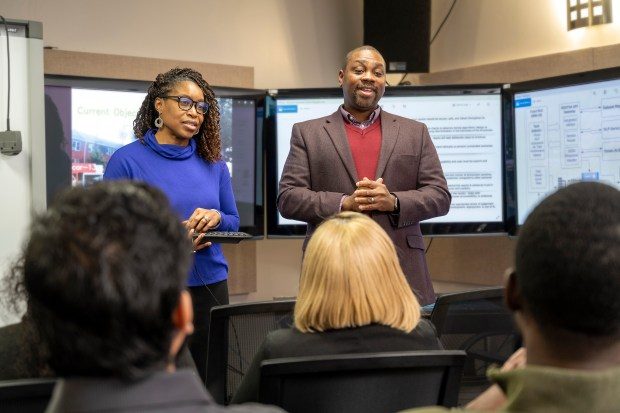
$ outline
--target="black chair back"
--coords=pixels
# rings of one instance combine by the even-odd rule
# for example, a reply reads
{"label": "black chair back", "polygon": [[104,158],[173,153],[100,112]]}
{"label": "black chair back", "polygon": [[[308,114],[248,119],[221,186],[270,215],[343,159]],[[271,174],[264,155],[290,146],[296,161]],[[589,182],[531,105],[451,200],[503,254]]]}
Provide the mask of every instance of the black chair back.
{"label": "black chair back", "polygon": [[211,311],[206,377],[206,387],[217,402],[221,404],[228,404],[240,384],[256,353],[268,333],[274,330],[282,328],[290,328],[292,324],[292,314],[296,300],[282,300],[263,302],[225,305],[213,307]]}
{"label": "black chair back", "polygon": [[0,412],[5,413],[37,413],[44,412],[51,398],[56,381],[55,379],[24,379],[22,380],[0,381]]}
{"label": "black chair back", "polygon": [[486,371],[492,364],[501,365],[522,343],[512,315],[505,306],[503,297],[504,287],[493,287],[478,290],[441,295],[437,300],[430,318],[437,330],[439,338],[445,349],[462,350],[466,351],[468,356],[461,385],[461,393],[459,397],[459,404],[465,404],[475,397],[489,385],[486,375]]}
{"label": "black chair back", "polygon": [[466,356],[464,351],[413,351],[300,357],[266,360],[262,362],[259,398],[260,402],[279,406],[290,413],[337,413],[393,412],[412,407],[439,405],[450,407],[456,406],[460,377]]}

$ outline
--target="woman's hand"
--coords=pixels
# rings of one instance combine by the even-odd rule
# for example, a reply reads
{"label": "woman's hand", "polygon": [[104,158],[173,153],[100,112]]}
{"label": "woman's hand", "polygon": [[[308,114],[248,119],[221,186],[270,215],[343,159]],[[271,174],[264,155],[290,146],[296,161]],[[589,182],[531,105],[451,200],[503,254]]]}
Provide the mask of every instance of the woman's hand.
{"label": "woman's hand", "polygon": [[[201,243],[202,238],[204,237],[203,233],[218,226],[221,220],[221,215],[218,210],[212,209],[196,208],[195,210],[189,218],[182,223],[187,227],[190,239],[193,239],[193,243],[194,251],[197,251],[207,247],[211,246],[211,242]],[[199,234],[195,239],[194,234]]]}
{"label": "woman's hand", "polygon": [[205,232],[213,228],[218,226],[221,220],[221,216],[218,210],[212,209],[197,208],[187,220],[183,222],[188,230],[193,229],[197,232]]}
{"label": "woman's hand", "polygon": [[[211,246],[213,244],[210,242],[203,242],[202,239],[204,238],[205,234],[204,232],[195,232],[195,230],[191,228],[188,232],[188,236],[190,240],[192,240],[193,247],[193,251],[194,253],[200,250]],[[197,234],[196,238],[193,234]]]}

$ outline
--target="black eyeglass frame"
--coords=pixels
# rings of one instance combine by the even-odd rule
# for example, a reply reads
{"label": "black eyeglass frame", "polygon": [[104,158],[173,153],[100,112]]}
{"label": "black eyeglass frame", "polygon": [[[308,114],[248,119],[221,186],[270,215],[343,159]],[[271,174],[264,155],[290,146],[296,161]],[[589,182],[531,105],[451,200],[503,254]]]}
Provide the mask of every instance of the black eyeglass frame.
{"label": "black eyeglass frame", "polygon": [[[186,111],[190,111],[192,107],[195,107],[197,113],[203,115],[207,114],[210,107],[209,103],[205,101],[194,101],[190,98],[186,96],[179,96],[168,95],[160,97],[163,99],[172,99],[177,101],[179,109]],[[182,99],[186,99],[192,103],[186,108],[183,107],[181,101]],[[204,112],[200,111],[198,104],[204,104],[205,106]]]}

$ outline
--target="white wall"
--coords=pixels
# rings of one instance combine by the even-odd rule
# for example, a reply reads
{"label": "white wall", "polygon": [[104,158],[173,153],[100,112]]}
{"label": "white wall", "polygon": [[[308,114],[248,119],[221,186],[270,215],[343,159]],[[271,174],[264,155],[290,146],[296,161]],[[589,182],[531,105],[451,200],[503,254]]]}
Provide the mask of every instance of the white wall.
{"label": "white wall", "polygon": [[255,67],[255,88],[325,87],[337,85],[337,72],[344,53],[362,42],[362,0],[187,0],[179,2],[164,0],[0,0],[0,12],[6,17],[43,21],[44,44],[65,50],[250,66]]}
{"label": "white wall", "polygon": [[[0,155],[0,190],[3,198],[0,204],[0,295],[5,287],[3,278],[18,257],[30,223],[32,213],[44,210],[45,189],[44,176],[45,164],[44,119],[40,116],[32,116],[37,113],[43,114],[43,49],[41,40],[10,36],[11,77],[10,92],[10,126],[12,131],[20,131],[22,140],[22,152],[14,156]],[[0,131],[6,131],[7,97],[7,61],[6,38],[4,32],[0,38]],[[8,311],[4,306],[0,305],[0,326],[16,321],[19,316]],[[1,303],[4,297],[0,297]]]}
{"label": "white wall", "polygon": [[[431,47],[431,54],[430,68],[433,72],[529,57],[620,43],[620,0],[612,0],[613,23],[567,31],[566,0],[458,0],[451,14]],[[431,0],[431,35],[434,34],[450,7],[452,0]]]}

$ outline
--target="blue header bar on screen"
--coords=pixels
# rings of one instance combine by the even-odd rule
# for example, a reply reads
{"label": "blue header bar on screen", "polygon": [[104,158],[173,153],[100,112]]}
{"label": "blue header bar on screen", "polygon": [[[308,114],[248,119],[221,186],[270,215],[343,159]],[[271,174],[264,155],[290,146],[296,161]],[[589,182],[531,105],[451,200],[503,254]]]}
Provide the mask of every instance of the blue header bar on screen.
{"label": "blue header bar on screen", "polygon": [[277,113],[297,113],[298,111],[298,105],[278,105],[277,108]]}
{"label": "blue header bar on screen", "polygon": [[520,99],[515,99],[514,102],[514,107],[517,108],[528,107],[532,105],[532,101],[531,98],[522,98]]}

